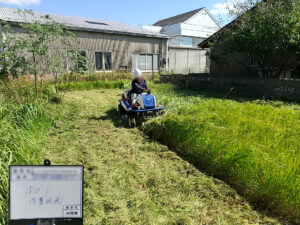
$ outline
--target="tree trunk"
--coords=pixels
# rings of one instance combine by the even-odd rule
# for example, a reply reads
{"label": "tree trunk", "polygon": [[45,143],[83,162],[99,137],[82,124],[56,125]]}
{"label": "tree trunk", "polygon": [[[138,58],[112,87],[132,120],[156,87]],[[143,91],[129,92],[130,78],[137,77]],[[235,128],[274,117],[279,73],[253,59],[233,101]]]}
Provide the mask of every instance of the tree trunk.
{"label": "tree trunk", "polygon": [[58,95],[58,74],[59,73],[55,72],[55,85],[56,95]]}
{"label": "tree trunk", "polygon": [[36,53],[32,52],[33,56],[34,71],[35,86],[35,97],[36,101],[38,97],[38,76],[36,70],[36,59],[35,54]]}
{"label": "tree trunk", "polygon": [[42,97],[43,91],[43,78],[41,74],[40,79],[40,93]]}

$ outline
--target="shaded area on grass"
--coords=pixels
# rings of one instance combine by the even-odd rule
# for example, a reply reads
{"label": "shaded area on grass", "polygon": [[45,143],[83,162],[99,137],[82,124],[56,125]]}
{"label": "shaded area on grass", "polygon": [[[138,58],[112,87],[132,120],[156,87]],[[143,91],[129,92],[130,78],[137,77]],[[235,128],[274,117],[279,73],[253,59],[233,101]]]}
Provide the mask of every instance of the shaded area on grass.
{"label": "shaded area on grass", "polygon": [[123,127],[127,128],[129,126],[125,122],[121,117],[118,112],[117,108],[114,107],[110,109],[106,111],[105,111],[103,115],[99,117],[92,117],[89,119],[98,120],[96,121],[104,120],[108,120],[112,122],[110,123],[113,123],[115,127]]}

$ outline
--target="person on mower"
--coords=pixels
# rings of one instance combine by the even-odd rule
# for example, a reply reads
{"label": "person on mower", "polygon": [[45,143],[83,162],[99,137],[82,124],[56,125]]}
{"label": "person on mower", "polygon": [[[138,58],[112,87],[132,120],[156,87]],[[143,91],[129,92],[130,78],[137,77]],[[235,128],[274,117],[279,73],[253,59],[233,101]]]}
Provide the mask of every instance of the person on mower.
{"label": "person on mower", "polygon": [[136,103],[138,96],[145,92],[150,91],[150,90],[147,85],[146,80],[141,76],[143,76],[141,70],[137,69],[135,69],[134,72],[134,79],[132,82],[131,98],[132,102],[132,108],[135,108]]}

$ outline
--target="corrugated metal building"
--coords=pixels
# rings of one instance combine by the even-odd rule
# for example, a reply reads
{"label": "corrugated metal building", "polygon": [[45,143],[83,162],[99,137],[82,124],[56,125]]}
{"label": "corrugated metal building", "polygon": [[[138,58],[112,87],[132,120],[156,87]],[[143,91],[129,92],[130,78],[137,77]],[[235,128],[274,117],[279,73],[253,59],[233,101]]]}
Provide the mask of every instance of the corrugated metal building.
{"label": "corrugated metal building", "polygon": [[[64,24],[77,35],[79,42],[74,47],[88,57],[96,71],[123,70],[128,70],[138,68],[144,71],[152,72],[167,68],[168,46],[168,37],[165,35],[153,32],[137,27],[123,23],[104,20],[58,15],[50,15],[51,19],[56,22]],[[14,26],[17,32],[24,32],[16,25],[19,23],[28,23],[33,22],[48,14],[34,12],[25,16],[21,15],[16,9],[4,8],[0,7],[0,19],[6,21]]]}
{"label": "corrugated metal building", "polygon": [[201,8],[172,17],[158,21],[153,26],[143,25],[142,27],[151,31],[159,32],[168,36],[169,38],[169,71],[182,74],[197,73],[206,73],[209,69],[209,60],[207,56],[207,50],[203,50],[198,48],[197,44],[207,38],[220,29],[220,26],[216,20],[206,8]]}

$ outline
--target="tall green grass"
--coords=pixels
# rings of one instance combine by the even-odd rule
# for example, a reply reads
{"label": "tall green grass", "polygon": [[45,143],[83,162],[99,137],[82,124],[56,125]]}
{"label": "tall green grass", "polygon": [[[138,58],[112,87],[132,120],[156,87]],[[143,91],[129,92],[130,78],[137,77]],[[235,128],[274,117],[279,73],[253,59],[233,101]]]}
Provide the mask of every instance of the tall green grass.
{"label": "tall green grass", "polygon": [[51,120],[45,115],[43,107],[37,103],[25,103],[20,105],[9,102],[2,99],[0,102],[0,224],[6,224],[8,212],[8,195],[9,179],[8,177],[9,165],[34,165],[42,163],[41,156],[41,149],[39,149],[39,142],[46,136],[47,130],[51,125]]}
{"label": "tall green grass", "polygon": [[275,107],[269,104],[259,104],[251,102],[239,102],[231,100],[225,100],[203,96],[196,92],[188,92],[174,91],[173,86],[161,85],[155,87],[157,97],[166,105],[169,111],[164,117],[151,121],[144,126],[144,131],[156,139],[170,146],[186,157],[202,169],[209,173],[225,180],[251,201],[280,215],[291,218],[300,218],[300,110],[289,106]]}
{"label": "tall green grass", "polygon": [[69,82],[61,83],[58,85],[58,89],[62,91],[66,91],[85,90],[104,89],[111,89],[118,88],[123,89],[125,86],[126,82],[121,80],[111,81],[113,80],[99,80],[95,81],[85,81],[73,82],[67,83]]}

